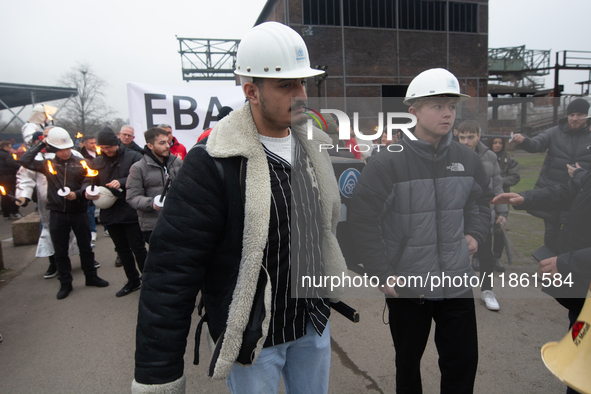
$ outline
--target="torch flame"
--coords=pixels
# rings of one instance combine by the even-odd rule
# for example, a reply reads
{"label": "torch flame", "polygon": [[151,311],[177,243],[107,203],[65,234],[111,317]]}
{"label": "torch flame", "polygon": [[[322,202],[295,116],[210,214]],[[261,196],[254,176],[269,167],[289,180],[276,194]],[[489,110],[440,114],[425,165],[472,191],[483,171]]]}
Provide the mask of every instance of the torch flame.
{"label": "torch flame", "polygon": [[6,195],[6,192],[3,186],[0,186],[0,191],[2,195]]}
{"label": "torch flame", "polygon": [[87,177],[96,177],[99,173],[99,171],[90,169],[87,164],[86,161],[82,160],[81,162],[80,160],[81,165],[87,170]]}
{"label": "torch flame", "polygon": [[49,160],[47,160],[47,163],[49,171],[51,174],[56,175],[57,173],[53,168],[51,164],[51,161]]}
{"label": "torch flame", "polygon": [[96,152],[99,156],[101,154],[101,150],[99,146],[96,146]]}
{"label": "torch flame", "polygon": [[77,140],[78,139],[83,137],[83,134],[82,134],[78,132],[76,135]]}
{"label": "torch flame", "polygon": [[27,151],[26,147],[22,146],[24,147],[22,148],[25,153]]}
{"label": "torch flame", "polygon": [[47,109],[46,108],[45,114],[48,119],[48,120],[53,121],[53,119],[49,113]]}
{"label": "torch flame", "polygon": [[16,160],[17,160],[17,155],[16,154],[12,154],[13,159]]}

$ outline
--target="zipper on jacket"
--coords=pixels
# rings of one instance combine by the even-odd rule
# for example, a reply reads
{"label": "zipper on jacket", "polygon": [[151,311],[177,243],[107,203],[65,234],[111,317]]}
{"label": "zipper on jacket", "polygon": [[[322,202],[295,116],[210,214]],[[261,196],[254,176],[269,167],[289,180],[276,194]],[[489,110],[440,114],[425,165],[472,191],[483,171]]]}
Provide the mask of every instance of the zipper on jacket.
{"label": "zipper on jacket", "polygon": [[[443,274],[443,269],[441,253],[440,227],[440,212],[438,204],[437,174],[437,154],[435,151],[433,158],[433,172],[434,188],[435,202],[436,222],[437,248],[438,262],[441,274]],[[442,288],[444,299],[446,294],[445,288],[443,285]]]}

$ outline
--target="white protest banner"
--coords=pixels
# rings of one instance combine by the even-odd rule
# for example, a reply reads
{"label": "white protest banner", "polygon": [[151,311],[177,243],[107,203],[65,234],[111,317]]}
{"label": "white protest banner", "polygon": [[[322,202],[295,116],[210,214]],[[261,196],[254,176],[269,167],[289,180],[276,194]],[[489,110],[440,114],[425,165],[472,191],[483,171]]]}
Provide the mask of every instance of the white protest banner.
{"label": "white protest banner", "polygon": [[245,101],[241,86],[225,86],[217,87],[192,85],[178,86],[157,85],[136,83],[128,83],[127,88],[130,123],[135,132],[135,142],[142,148],[145,144],[143,134],[146,130],[159,124],[168,124],[172,126],[174,137],[189,150],[196,142],[200,134],[205,130],[214,126],[217,120],[217,115],[222,106],[229,106],[235,110],[243,106]]}

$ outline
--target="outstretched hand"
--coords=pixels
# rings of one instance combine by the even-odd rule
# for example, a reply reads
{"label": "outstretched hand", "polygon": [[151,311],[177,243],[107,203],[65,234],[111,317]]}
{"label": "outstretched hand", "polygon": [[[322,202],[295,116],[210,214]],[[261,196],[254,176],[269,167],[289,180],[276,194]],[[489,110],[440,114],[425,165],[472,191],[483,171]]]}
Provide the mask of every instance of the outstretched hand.
{"label": "outstretched hand", "polygon": [[502,193],[494,198],[494,199],[489,202],[492,204],[510,204],[513,206],[518,206],[524,203],[524,197],[516,193]]}
{"label": "outstretched hand", "polygon": [[513,141],[517,143],[518,144],[522,143],[525,139],[525,138],[526,137],[519,133],[513,135]]}

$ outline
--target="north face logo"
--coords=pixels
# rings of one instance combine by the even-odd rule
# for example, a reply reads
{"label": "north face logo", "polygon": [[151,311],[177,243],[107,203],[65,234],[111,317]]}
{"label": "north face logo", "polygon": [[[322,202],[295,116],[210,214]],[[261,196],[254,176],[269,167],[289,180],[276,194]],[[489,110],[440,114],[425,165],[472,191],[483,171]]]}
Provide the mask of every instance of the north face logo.
{"label": "north face logo", "polygon": [[459,163],[452,163],[451,165],[446,167],[448,170],[453,171],[465,171],[463,164]]}

